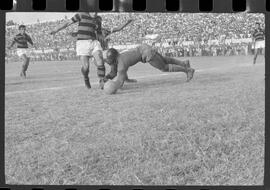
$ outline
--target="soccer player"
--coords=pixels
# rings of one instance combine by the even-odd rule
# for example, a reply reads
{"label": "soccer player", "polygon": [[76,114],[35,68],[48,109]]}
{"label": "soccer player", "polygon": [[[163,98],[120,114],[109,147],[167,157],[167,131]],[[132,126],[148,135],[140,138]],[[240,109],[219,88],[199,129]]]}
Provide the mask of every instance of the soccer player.
{"label": "soccer player", "polygon": [[[122,30],[134,20],[131,19],[129,20],[124,24],[115,28],[112,28],[111,30],[103,28],[102,27],[102,19],[100,16],[96,15],[95,14],[98,26],[97,35],[98,41],[100,42],[103,49],[104,50],[110,49],[109,48],[109,44],[108,46],[109,39],[108,39],[111,34],[118,32]],[[106,79],[111,79],[111,75],[112,76],[116,75],[117,69],[117,65],[110,65],[111,69],[110,73],[105,76]],[[127,77],[125,81],[125,82],[132,83],[136,82],[138,81],[134,79],[130,79]],[[72,32],[71,35],[72,37],[76,37],[78,35],[77,32]]]}
{"label": "soccer player", "polygon": [[84,12],[82,13],[78,13],[76,14],[69,20],[61,26],[55,30],[50,33],[50,34],[54,35],[58,32],[75,23],[78,23],[78,29],[77,36],[76,49],[77,55],[81,57],[80,58],[82,65],[81,71],[83,75],[84,79],[85,85],[89,90],[91,87],[89,79],[89,59],[93,56],[97,65],[97,74],[99,78],[99,80],[100,88],[103,89],[104,83],[105,72],[105,68],[102,55],[102,48],[100,43],[97,39],[97,34],[98,26],[96,18],[96,16],[91,16],[88,12]]}
{"label": "soccer player", "polygon": [[260,27],[260,23],[257,22],[256,25],[256,27],[253,33],[253,39],[255,52],[254,53],[254,57],[253,64],[257,63],[256,62],[257,57],[258,55],[259,49],[262,49],[262,51],[265,47],[265,42],[264,37],[265,33],[263,29]]}
{"label": "soccer player", "polygon": [[187,82],[191,80],[195,71],[194,69],[190,68],[189,60],[183,61],[168,57],[164,57],[151,47],[151,46],[144,44],[139,46],[121,53],[119,53],[116,49],[112,48],[104,52],[104,61],[111,65],[117,65],[117,75],[112,75],[110,79],[116,78],[117,89],[121,88],[123,85],[127,76],[127,72],[130,67],[140,62],[146,63],[147,62],[154,67],[164,72],[183,72],[187,74]]}
{"label": "soccer player", "polygon": [[28,68],[30,61],[30,53],[28,49],[28,43],[29,43],[34,47],[36,48],[33,43],[32,39],[31,38],[26,32],[26,26],[24,25],[20,25],[19,28],[19,34],[17,34],[14,38],[12,44],[7,48],[10,49],[12,48],[14,44],[17,44],[17,55],[23,59],[22,69],[20,75],[21,77],[26,78],[26,72]]}
{"label": "soccer player", "polygon": [[[114,33],[118,32],[122,30],[134,20],[130,19],[124,24],[115,28],[113,28],[110,30],[103,28],[102,27],[101,32],[102,33],[98,34],[98,40],[99,40],[101,44],[103,49],[105,50],[109,49],[109,45],[108,44],[109,40],[109,36]],[[112,65],[114,64],[110,65],[111,69],[110,73],[105,76],[106,79],[111,79],[111,76],[115,75],[117,71],[117,65]],[[136,83],[137,81],[138,80],[128,78],[128,75],[125,80],[125,82],[130,83]],[[100,20],[100,22],[102,22],[102,18],[98,16],[98,17]]]}

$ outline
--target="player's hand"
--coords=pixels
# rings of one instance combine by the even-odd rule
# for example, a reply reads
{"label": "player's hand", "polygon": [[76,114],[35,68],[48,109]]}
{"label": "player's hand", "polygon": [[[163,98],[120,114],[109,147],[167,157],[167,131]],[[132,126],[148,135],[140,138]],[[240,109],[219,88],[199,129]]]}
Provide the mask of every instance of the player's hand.
{"label": "player's hand", "polygon": [[53,35],[54,35],[58,32],[56,31],[52,31],[48,34]]}
{"label": "player's hand", "polygon": [[72,32],[68,34],[72,36],[72,37],[76,37],[77,36],[77,32]]}

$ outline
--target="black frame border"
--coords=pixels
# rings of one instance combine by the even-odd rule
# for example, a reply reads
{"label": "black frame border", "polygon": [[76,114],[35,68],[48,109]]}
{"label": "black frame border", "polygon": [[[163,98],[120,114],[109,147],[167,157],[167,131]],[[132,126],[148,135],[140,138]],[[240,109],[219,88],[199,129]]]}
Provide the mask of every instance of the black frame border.
{"label": "black frame border", "polygon": [[[264,175],[264,185],[260,186],[59,186],[53,185],[49,186],[23,185],[9,185],[5,184],[4,158],[5,148],[4,140],[5,128],[5,114],[4,110],[5,106],[5,23],[6,13],[11,12],[37,12],[36,10],[32,10],[32,0],[17,0],[17,7],[11,10],[0,10],[0,123],[0,188],[15,190],[34,189],[44,189],[53,190],[62,189],[71,190],[78,189],[76,190],[93,189],[102,190],[109,189],[113,190],[120,189],[127,189],[134,190],[143,189],[148,190],[152,189],[165,190],[182,190],[186,189],[205,190],[222,190],[226,189],[235,190],[240,190],[244,189],[251,190],[270,190],[270,122],[269,118],[270,110],[269,88],[270,58],[270,10],[266,12],[266,1],[270,1],[270,0],[246,0],[247,4],[250,8],[248,13],[264,13],[265,17],[266,46],[265,47],[265,152]],[[180,6],[178,11],[166,11],[166,0],[146,0],[146,10],[141,12],[158,12],[189,13],[204,13],[199,11],[199,0],[180,0],[179,4]],[[213,9],[208,13],[236,13],[232,8],[233,1],[242,1],[240,0],[213,0]],[[66,10],[65,0],[46,0],[46,9],[38,12],[72,12]],[[101,12],[99,9],[99,4],[98,0],[80,0],[80,7],[78,11],[84,11],[86,10],[90,12],[95,11]],[[132,9],[132,0],[126,0],[123,2],[127,3],[122,10],[124,12],[134,12]],[[108,12],[119,12],[119,4],[121,1],[117,0],[113,0],[114,7],[112,11],[105,11]],[[91,5],[89,7],[88,1]],[[0,3],[5,2],[3,0]]]}

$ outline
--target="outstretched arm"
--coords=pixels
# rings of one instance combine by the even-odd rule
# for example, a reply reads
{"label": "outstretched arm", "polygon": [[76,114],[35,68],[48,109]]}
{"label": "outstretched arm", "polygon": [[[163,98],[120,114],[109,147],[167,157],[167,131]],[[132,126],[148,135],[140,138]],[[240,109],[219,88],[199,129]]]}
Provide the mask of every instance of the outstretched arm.
{"label": "outstretched arm", "polygon": [[129,20],[128,21],[128,22],[121,26],[114,28],[111,33],[113,33],[118,32],[122,30],[129,24],[134,20],[131,19]]}
{"label": "outstretched arm", "polygon": [[50,32],[51,35],[54,35],[60,31],[66,28],[74,23],[72,20],[69,20],[66,22],[61,26]]}
{"label": "outstretched arm", "polygon": [[63,25],[54,30],[49,33],[52,35],[54,35],[58,32],[64,29],[73,24],[81,21],[81,15],[82,14],[78,13],[74,15],[71,19],[66,21]]}

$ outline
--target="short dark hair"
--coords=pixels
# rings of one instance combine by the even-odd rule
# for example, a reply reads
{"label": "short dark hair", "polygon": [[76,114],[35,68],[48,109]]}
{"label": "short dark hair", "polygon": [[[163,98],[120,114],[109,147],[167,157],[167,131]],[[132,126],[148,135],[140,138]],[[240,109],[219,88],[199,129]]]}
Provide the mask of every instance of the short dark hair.
{"label": "short dark hair", "polygon": [[118,55],[120,53],[114,48],[109,48],[107,53],[111,53],[113,55]]}
{"label": "short dark hair", "polygon": [[257,21],[256,24],[260,25],[259,21],[258,23]]}
{"label": "short dark hair", "polygon": [[24,25],[19,25],[19,30],[23,28],[25,29],[27,27]]}
{"label": "short dark hair", "polygon": [[108,49],[108,50],[106,54],[107,54],[107,57],[110,57],[114,62],[116,60],[119,54],[120,53],[116,50],[117,49],[112,48]]}

